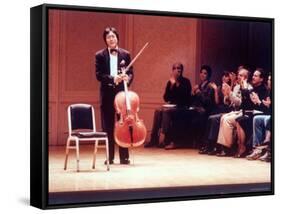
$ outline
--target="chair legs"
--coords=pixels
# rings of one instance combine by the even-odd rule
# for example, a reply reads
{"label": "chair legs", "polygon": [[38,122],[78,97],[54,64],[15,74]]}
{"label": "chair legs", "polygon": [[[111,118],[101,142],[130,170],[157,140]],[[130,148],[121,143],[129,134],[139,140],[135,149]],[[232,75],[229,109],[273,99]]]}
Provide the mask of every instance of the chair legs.
{"label": "chair legs", "polygon": [[70,140],[68,137],[66,147],[65,157],[64,168],[65,171],[67,168],[67,160],[68,162],[69,148]]}
{"label": "chair legs", "polygon": [[[107,166],[107,170],[108,172],[110,168],[109,167],[109,152],[108,143],[108,139],[105,139],[106,153],[106,160]],[[98,147],[99,141],[100,140],[96,140],[94,146],[95,146],[93,158],[93,163],[92,168],[95,169],[96,157]]]}
{"label": "chair legs", "polygon": [[[65,155],[64,170],[68,169],[67,168],[68,157],[69,153],[69,149],[71,149],[75,148],[70,146],[71,139],[69,138],[67,139],[66,150]],[[80,161],[79,156],[79,139],[77,139],[79,138],[75,139],[75,144],[76,156],[77,168],[77,172],[79,172],[79,159]]]}
{"label": "chair legs", "polygon": [[94,144],[95,149],[94,147],[93,163],[92,168],[95,169],[96,155],[98,147],[98,145],[99,141],[97,139]]}
{"label": "chair legs", "polygon": [[[77,172],[81,171],[80,170],[79,164],[80,160],[79,153],[79,139],[77,138],[75,138],[75,146],[71,146],[70,144],[72,139],[68,138],[67,141],[66,146],[65,157],[64,166],[64,170],[68,169],[67,168],[68,159],[69,153],[69,149],[75,149],[76,151],[76,158]],[[96,157],[99,141],[100,140],[96,140],[94,143],[95,148],[94,149],[93,161],[92,168],[95,169]],[[108,139],[105,139],[106,151],[106,157],[107,167],[107,171],[109,171],[109,152]]]}
{"label": "chair legs", "polygon": [[76,154],[77,168],[77,172],[79,172],[79,139],[77,139],[75,140],[76,144]]}

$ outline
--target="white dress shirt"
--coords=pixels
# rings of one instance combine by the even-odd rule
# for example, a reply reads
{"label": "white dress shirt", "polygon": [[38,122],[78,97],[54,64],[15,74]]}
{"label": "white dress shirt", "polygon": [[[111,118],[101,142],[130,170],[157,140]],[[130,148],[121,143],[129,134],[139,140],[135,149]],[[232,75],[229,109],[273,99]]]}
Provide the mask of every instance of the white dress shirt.
{"label": "white dress shirt", "polygon": [[117,63],[118,64],[117,60],[118,60],[117,54],[111,54],[110,52],[109,56],[110,54],[110,75],[114,77],[117,76],[118,72],[118,67]]}

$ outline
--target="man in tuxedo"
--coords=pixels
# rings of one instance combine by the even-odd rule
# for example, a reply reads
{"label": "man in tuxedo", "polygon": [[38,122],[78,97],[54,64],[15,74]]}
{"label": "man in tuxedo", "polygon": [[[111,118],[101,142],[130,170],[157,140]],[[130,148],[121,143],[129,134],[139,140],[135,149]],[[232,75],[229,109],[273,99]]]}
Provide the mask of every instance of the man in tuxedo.
{"label": "man in tuxedo", "polygon": [[[119,35],[116,29],[112,27],[107,27],[103,33],[103,38],[105,42],[107,47],[97,52],[95,56],[96,77],[99,82],[100,80],[100,91],[101,113],[102,125],[103,131],[107,132],[109,140],[109,160],[110,164],[114,164],[114,146],[115,148],[114,132],[115,116],[116,114],[114,106],[114,99],[116,94],[124,89],[123,80],[128,82],[128,85],[130,85],[133,79],[133,71],[132,67],[128,70],[126,74],[123,74],[119,71],[123,68],[127,67],[131,61],[130,53],[122,48],[118,47]],[[130,164],[128,149],[119,147],[120,164]]]}

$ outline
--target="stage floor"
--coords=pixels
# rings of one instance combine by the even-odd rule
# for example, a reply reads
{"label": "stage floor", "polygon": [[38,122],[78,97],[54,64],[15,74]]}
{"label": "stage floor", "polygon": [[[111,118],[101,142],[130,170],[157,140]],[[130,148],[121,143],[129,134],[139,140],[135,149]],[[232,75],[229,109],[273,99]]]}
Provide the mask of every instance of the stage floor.
{"label": "stage floor", "polygon": [[87,191],[98,190],[123,189],[166,187],[195,186],[204,185],[266,183],[271,181],[271,170],[270,163],[266,163],[261,161],[249,161],[245,159],[236,159],[232,157],[220,157],[204,155],[199,155],[197,150],[191,149],[186,149],[166,150],[158,148],[137,148],[130,151],[130,155],[131,165],[120,165],[118,153],[116,150],[116,157],[113,165],[110,165],[110,171],[107,171],[104,164],[105,156],[105,149],[98,149],[96,164],[96,169],[91,169],[93,153],[93,146],[89,145],[80,145],[80,172],[76,172],[76,165],[75,150],[70,151],[67,170],[64,170],[65,147],[58,146],[56,147],[49,147],[49,192]]}

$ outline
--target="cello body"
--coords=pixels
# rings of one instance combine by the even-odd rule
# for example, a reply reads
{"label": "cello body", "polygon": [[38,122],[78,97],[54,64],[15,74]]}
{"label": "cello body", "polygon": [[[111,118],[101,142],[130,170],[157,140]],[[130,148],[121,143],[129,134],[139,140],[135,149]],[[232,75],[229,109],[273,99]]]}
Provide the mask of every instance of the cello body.
{"label": "cello body", "polygon": [[125,86],[125,91],[120,92],[116,95],[114,103],[116,111],[120,116],[119,120],[115,124],[114,135],[116,143],[120,146],[126,148],[133,147],[137,147],[143,144],[145,140],[147,132],[144,124],[142,120],[138,118],[139,106],[140,102],[139,97],[135,92],[126,90],[128,89]]}

